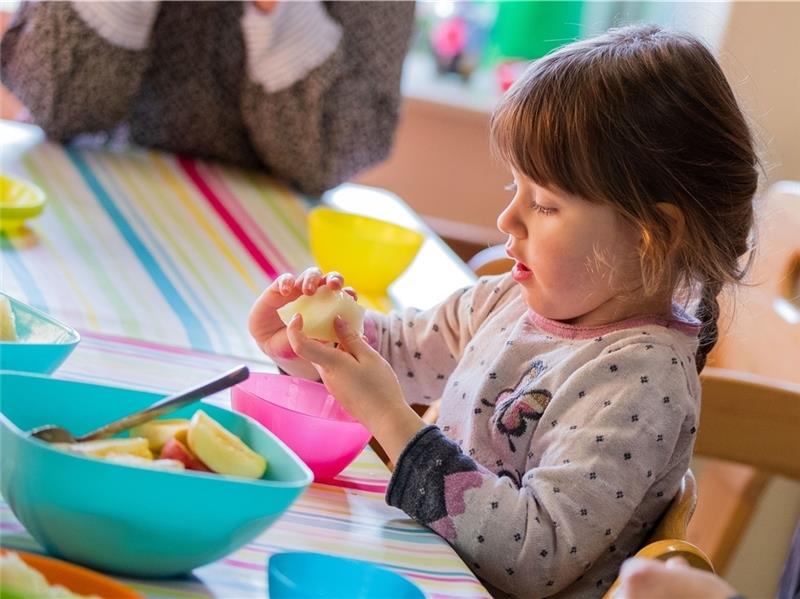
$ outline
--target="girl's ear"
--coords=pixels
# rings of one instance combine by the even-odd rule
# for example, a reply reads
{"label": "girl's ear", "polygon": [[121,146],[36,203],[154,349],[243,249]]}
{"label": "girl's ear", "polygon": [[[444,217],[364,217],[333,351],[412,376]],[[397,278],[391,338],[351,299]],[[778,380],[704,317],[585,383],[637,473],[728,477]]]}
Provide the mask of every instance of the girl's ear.
{"label": "girl's ear", "polygon": [[660,202],[655,205],[661,213],[668,225],[669,234],[668,251],[671,254],[679,247],[685,233],[686,224],[683,211],[674,203]]}

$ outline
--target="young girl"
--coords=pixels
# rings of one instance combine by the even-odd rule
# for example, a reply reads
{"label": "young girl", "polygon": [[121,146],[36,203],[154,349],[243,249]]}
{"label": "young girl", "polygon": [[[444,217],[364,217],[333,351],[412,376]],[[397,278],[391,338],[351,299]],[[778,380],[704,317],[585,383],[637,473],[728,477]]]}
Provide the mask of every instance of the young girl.
{"label": "young girl", "polygon": [[[616,577],[621,561],[638,549],[671,500],[688,466],[697,429],[700,394],[698,374],[716,340],[717,296],[724,283],[741,279],[740,257],[747,252],[758,166],[749,130],[716,60],[694,37],[638,25],[569,45],[535,62],[502,100],[492,118],[492,141],[513,172],[512,198],[498,218],[498,228],[508,236],[506,250],[516,263],[509,275],[482,279],[429,311],[367,316],[366,342],[338,319],[339,349],[306,338],[298,316],[284,329],[274,310],[323,284],[340,289],[342,277],[310,269],[300,276],[282,275],[264,293],[251,311],[250,329],[257,342],[286,372],[321,379],[341,403],[372,432],[396,465],[386,499],[445,538],[487,585],[515,596],[601,596]],[[438,426],[425,426],[407,403],[427,403],[442,397]],[[693,315],[684,310],[693,297],[698,306]]]}

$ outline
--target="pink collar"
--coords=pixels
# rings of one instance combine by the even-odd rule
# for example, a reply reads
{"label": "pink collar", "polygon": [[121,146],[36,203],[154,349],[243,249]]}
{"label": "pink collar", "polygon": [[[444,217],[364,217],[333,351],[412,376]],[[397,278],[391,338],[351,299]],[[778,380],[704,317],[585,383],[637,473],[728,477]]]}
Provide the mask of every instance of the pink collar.
{"label": "pink collar", "polygon": [[658,315],[647,315],[635,317],[608,324],[589,326],[572,325],[544,317],[529,309],[526,315],[527,319],[540,330],[558,337],[568,339],[585,339],[598,337],[615,331],[651,325],[660,326],[676,330],[690,337],[697,337],[701,328],[701,323],[694,317],[688,314],[678,304],[673,304],[673,318],[668,318]]}

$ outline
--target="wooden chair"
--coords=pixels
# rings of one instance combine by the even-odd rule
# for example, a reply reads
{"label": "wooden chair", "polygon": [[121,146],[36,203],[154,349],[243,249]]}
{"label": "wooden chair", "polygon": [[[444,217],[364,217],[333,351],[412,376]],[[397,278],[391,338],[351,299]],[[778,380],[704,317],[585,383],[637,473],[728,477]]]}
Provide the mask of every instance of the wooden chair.
{"label": "wooden chair", "polygon": [[[709,358],[708,365],[800,383],[800,253],[800,182],[784,181],[771,186],[757,202],[758,219],[756,253],[747,285],[738,288],[734,294],[723,294],[721,299],[720,340]],[[707,552],[719,572],[725,572],[758,508],[759,501],[771,479],[769,472],[745,464],[705,459],[699,475],[698,506],[688,530],[688,538]]]}
{"label": "wooden chair", "polygon": [[[781,475],[800,481],[800,385],[739,372],[710,367],[705,369],[702,376],[702,406],[695,454],[748,465],[766,473]],[[696,501],[693,475],[690,469],[683,480],[681,488],[647,543],[635,556],[666,560],[676,555],[686,558],[690,565],[714,572],[712,560],[694,544],[686,540],[688,526]],[[618,584],[618,580],[609,590],[605,597],[612,598]]]}

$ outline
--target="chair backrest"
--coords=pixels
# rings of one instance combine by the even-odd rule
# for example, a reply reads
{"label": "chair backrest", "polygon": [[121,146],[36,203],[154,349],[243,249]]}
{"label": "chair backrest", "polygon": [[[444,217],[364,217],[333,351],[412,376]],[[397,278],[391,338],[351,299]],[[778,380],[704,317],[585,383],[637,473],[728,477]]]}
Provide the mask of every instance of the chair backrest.
{"label": "chair backrest", "polygon": [[687,538],[707,552],[718,571],[725,571],[759,505],[759,500],[766,488],[772,473],[800,480],[800,384],[776,380],[740,372],[707,367],[701,377],[703,392],[699,431],[694,455],[715,459],[704,466],[700,479],[700,489],[697,510],[687,532]]}
{"label": "chair backrest", "polygon": [[764,471],[800,480],[800,384],[781,381],[745,373],[715,368],[706,368],[701,377],[702,385],[702,404],[699,429],[694,454],[727,460],[749,465]]}

